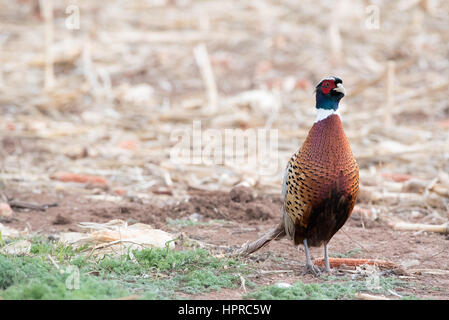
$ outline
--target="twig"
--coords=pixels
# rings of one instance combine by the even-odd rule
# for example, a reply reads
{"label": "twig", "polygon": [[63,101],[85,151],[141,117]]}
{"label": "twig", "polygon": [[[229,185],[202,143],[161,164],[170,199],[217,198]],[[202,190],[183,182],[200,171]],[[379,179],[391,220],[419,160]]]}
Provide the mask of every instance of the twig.
{"label": "twig", "polygon": [[449,275],[449,270],[439,269],[411,269],[406,271],[410,272],[408,273],[415,274],[420,274],[425,273],[423,274],[441,275]]}
{"label": "twig", "polygon": [[58,271],[61,271],[61,269],[54,259],[52,258],[50,254],[47,255],[47,256],[52,263],[56,268]]}
{"label": "twig", "polygon": [[143,249],[145,246],[146,245],[129,240],[119,239],[117,240],[116,240],[98,245],[94,247],[94,250],[96,250],[112,246],[116,244],[120,244],[127,243],[135,244],[141,246]]}
{"label": "twig", "polygon": [[42,205],[30,203],[15,200],[11,200],[7,203],[12,207],[10,208],[24,209],[28,209],[40,211],[46,211],[48,208],[53,207],[57,207],[59,203],[55,203],[43,204]]}
{"label": "twig", "polygon": [[291,270],[259,270],[258,272],[261,274],[273,274],[288,273],[292,273],[295,271]]}
{"label": "twig", "polygon": [[411,231],[419,231],[434,232],[446,234],[449,234],[449,224],[436,225],[420,224],[416,224],[403,222],[399,222],[393,225],[394,230]]}
{"label": "twig", "polygon": [[244,277],[240,274],[239,273],[239,277],[241,282],[241,288],[242,286],[244,293],[245,291],[245,295],[247,293],[246,284],[245,286],[246,282],[246,281]]}
{"label": "twig", "polygon": [[388,289],[388,292],[393,295],[399,297],[397,298],[401,298],[401,300],[403,296],[402,296],[394,291],[390,289]]}
{"label": "twig", "polygon": [[64,182],[90,183],[98,184],[107,185],[108,183],[107,179],[97,176],[88,175],[71,173],[67,172],[58,172],[56,173],[51,175],[50,178]]}
{"label": "twig", "polygon": [[359,292],[355,294],[355,298],[363,300],[390,300],[389,298],[382,296],[373,295],[365,293],[364,293]]}

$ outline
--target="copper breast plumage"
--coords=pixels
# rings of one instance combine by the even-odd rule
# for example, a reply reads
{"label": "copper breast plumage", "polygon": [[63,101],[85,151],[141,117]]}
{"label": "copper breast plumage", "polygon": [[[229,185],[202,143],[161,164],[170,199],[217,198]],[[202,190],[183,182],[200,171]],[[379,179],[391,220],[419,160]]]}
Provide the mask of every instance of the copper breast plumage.
{"label": "copper breast plumage", "polygon": [[306,238],[311,246],[318,246],[329,241],[332,237],[343,225],[350,215],[356,201],[359,185],[359,176],[358,167],[353,155],[339,116],[334,114],[314,124],[301,148],[293,155],[288,163],[284,179],[283,193],[284,199],[284,221],[286,232],[298,245]]}

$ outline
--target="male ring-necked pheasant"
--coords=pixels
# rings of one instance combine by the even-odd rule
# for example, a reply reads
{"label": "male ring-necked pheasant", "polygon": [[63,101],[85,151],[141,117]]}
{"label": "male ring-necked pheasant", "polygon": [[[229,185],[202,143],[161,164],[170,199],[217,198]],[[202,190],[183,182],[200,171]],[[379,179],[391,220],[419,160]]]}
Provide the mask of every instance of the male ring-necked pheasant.
{"label": "male ring-necked pheasant", "polygon": [[312,262],[309,252],[309,246],[320,246],[324,244],[324,259],[325,271],[329,272],[328,243],[334,235],[344,224],[351,214],[356,201],[359,185],[359,176],[358,167],[353,155],[347,138],[344,132],[338,111],[339,103],[346,93],[342,84],[342,80],[336,77],[330,77],[322,80],[316,87],[316,104],[317,116],[315,122],[301,148],[292,156],[287,165],[283,181],[282,193],[283,197],[283,216],[280,224],[275,228],[243,249],[245,254],[249,254],[259,249],[272,240],[287,235],[297,245],[304,243],[306,259],[306,271],[316,274],[320,271]]}

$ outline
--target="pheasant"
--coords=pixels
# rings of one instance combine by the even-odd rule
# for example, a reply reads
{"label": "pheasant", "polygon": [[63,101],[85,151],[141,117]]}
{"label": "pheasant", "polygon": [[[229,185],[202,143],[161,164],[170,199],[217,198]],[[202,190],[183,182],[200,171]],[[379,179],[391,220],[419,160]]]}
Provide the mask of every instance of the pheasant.
{"label": "pheasant", "polygon": [[315,122],[301,148],[290,158],[285,171],[282,188],[283,204],[281,221],[279,225],[257,240],[243,247],[243,253],[249,254],[268,244],[272,240],[286,236],[291,239],[298,248],[300,243],[304,244],[306,259],[306,271],[317,275],[320,271],[312,262],[309,252],[309,246],[318,247],[324,244],[324,271],[331,272],[328,254],[328,243],[337,231],[342,227],[349,217],[355,204],[359,187],[359,171],[343,128],[338,111],[339,103],[346,93],[341,80],[336,77],[329,77],[320,81],[316,88],[316,106],[317,114]]}

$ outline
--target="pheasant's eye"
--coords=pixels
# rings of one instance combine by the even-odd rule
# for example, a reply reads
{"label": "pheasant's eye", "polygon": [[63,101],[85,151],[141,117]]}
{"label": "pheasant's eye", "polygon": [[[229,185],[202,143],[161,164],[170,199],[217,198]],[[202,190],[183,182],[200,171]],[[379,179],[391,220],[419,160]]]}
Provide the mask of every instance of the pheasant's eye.
{"label": "pheasant's eye", "polygon": [[328,81],[324,81],[326,82],[323,82],[322,87],[328,87],[329,86],[329,82]]}

